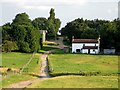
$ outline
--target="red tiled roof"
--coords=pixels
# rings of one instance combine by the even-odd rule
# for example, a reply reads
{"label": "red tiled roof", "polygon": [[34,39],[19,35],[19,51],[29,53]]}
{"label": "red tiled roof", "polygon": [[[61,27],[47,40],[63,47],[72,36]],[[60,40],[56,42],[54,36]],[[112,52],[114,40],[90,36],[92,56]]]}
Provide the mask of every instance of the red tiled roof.
{"label": "red tiled roof", "polygon": [[98,40],[96,39],[74,39],[73,38],[72,43],[98,43]]}
{"label": "red tiled roof", "polygon": [[83,49],[98,49],[98,46],[83,46]]}

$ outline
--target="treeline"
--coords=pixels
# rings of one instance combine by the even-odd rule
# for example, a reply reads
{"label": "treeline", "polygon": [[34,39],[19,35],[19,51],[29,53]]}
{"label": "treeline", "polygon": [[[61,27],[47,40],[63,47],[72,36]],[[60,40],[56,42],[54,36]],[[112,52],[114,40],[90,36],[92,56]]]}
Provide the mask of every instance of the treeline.
{"label": "treeline", "polygon": [[50,15],[47,19],[43,17],[35,18],[33,21],[29,19],[29,16],[25,13],[21,13],[16,15],[15,20],[14,18],[12,23],[7,23],[2,26],[2,51],[8,52],[12,51],[17,50],[21,52],[37,52],[40,48],[41,50],[42,43],[40,42],[40,38],[43,38],[40,35],[40,30],[45,30],[49,31],[47,33],[47,37],[50,38],[56,38],[57,33],[61,23],[59,19],[55,17],[54,9],[52,8],[50,11]]}
{"label": "treeline", "polygon": [[66,26],[61,29],[61,32],[63,36],[67,37],[70,43],[71,43],[73,35],[75,39],[76,38],[84,38],[88,39],[86,38],[90,39],[89,38],[93,39],[97,39],[99,36],[100,34],[101,41],[100,46],[101,50],[105,49],[106,48],[114,48],[118,51],[116,52],[120,52],[120,20],[118,19],[112,20],[114,21],[101,20],[95,19],[97,20],[84,20],[83,18],[79,19],[80,18],[76,19],[75,20],[68,23],[67,24]]}

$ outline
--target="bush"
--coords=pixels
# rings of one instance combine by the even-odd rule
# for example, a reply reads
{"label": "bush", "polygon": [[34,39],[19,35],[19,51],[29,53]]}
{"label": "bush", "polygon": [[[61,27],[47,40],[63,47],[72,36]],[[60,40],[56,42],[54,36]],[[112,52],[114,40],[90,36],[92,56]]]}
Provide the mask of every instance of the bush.
{"label": "bush", "polygon": [[14,50],[18,50],[18,46],[17,46],[16,42],[5,40],[3,43],[2,51],[9,52],[10,52]]}

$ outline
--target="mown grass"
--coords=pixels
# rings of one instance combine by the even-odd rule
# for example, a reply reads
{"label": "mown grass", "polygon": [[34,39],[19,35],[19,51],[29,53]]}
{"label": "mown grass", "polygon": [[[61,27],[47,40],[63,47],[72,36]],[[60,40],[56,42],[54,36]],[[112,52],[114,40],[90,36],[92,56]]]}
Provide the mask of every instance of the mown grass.
{"label": "mown grass", "polygon": [[117,77],[113,76],[103,76],[105,77],[101,76],[86,76],[88,77],[84,76],[62,76],[60,77],[51,78],[49,79],[40,81],[40,80],[36,82],[29,86],[27,87],[30,88],[118,88],[118,81]]}
{"label": "mown grass", "polygon": [[[41,54],[36,53],[32,59],[33,60],[29,63],[27,67],[25,67],[25,68],[21,74],[17,73],[13,73],[9,75],[9,73],[6,74],[8,75],[3,76],[2,85],[3,86],[0,86],[1,87],[5,87],[9,85],[10,84],[15,83],[21,81],[28,80],[33,78],[37,78],[38,75],[39,77],[40,63],[41,63],[40,56]],[[21,53],[17,52],[12,52],[10,53],[3,53],[2,56],[3,56],[2,60],[3,64],[2,66],[5,66],[9,68],[13,68],[17,69],[15,68],[19,69],[23,67],[29,60],[31,58],[32,54]]]}
{"label": "mown grass", "polygon": [[104,55],[94,55],[78,54],[53,54],[49,56],[49,62],[50,70],[50,74],[53,76],[70,75],[80,75],[85,76],[89,75],[87,76],[96,75],[117,75],[118,73],[118,56]]}

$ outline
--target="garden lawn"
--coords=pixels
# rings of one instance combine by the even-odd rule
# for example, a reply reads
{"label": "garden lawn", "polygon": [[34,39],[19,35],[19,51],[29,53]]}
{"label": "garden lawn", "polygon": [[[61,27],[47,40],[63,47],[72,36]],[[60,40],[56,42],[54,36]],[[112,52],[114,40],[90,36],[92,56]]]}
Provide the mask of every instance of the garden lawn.
{"label": "garden lawn", "polygon": [[49,62],[50,70],[50,74],[53,76],[70,75],[83,75],[81,76],[88,75],[108,75],[106,76],[111,75],[117,75],[118,73],[118,56],[112,55],[94,55],[78,54],[53,54],[49,56]]}

